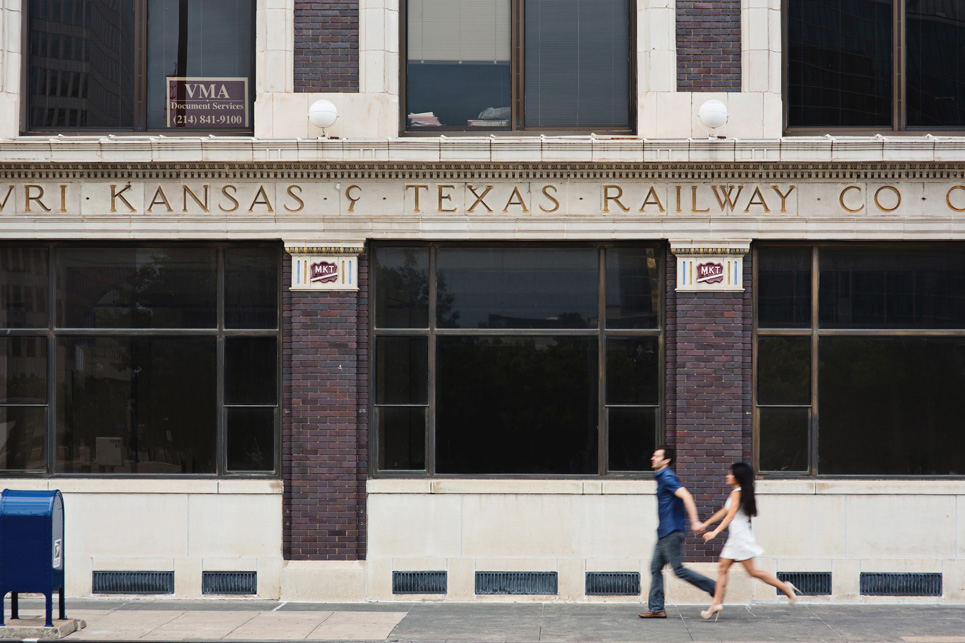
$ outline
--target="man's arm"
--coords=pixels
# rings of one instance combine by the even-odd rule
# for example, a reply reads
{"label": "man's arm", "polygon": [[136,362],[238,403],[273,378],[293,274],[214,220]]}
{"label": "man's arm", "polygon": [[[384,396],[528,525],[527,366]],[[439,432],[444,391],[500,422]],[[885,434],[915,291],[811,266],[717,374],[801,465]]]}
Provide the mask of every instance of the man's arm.
{"label": "man's arm", "polygon": [[687,489],[681,486],[673,494],[682,500],[689,516],[691,521],[691,528],[695,534],[699,534],[705,531],[705,529],[698,519],[697,511],[694,499]]}

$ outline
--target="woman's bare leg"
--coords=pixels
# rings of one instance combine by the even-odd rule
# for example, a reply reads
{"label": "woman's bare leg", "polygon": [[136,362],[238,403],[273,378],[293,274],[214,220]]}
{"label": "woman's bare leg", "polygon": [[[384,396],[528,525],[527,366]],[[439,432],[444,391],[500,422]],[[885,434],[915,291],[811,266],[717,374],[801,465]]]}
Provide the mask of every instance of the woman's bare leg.
{"label": "woman's bare leg", "polygon": [[[773,575],[763,570],[754,568],[753,559],[748,559],[741,562],[748,574],[752,577],[762,581],[776,588],[786,594],[790,598],[795,598],[787,583],[781,581]],[[719,588],[719,580],[718,585]]]}
{"label": "woman's bare leg", "polygon": [[722,604],[725,595],[728,578],[729,569],[734,562],[734,560],[723,557],[719,559],[719,566],[718,575],[716,581],[716,586],[715,593],[712,600],[711,607]]}

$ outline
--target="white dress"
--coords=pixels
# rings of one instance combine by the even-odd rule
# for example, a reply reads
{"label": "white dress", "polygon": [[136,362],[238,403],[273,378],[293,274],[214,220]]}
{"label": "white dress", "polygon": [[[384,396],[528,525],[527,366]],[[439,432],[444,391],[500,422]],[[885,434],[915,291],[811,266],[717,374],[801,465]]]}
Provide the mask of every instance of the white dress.
{"label": "white dress", "polygon": [[[762,554],[764,550],[756,544],[751,527],[751,521],[740,506],[736,514],[728,527],[728,537],[722,550],[720,556],[726,558],[737,561],[741,561],[756,557]],[[725,509],[729,509],[732,497],[728,497],[725,503]]]}

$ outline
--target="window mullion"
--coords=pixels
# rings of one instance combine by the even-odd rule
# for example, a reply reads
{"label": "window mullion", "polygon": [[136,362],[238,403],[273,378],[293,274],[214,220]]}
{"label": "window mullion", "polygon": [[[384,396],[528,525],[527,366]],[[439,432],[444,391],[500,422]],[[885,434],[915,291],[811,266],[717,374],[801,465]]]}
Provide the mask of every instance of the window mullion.
{"label": "window mullion", "polygon": [[135,131],[146,131],[146,125],[147,59],[147,0],[136,0],[134,12],[135,30],[135,49],[134,110],[133,118]]}
{"label": "window mullion", "polygon": [[895,0],[894,4],[893,58],[894,77],[893,86],[894,105],[893,116],[893,128],[897,130],[905,130],[907,126],[906,99],[907,94],[905,85],[906,77],[906,62],[905,49],[906,45],[905,28],[905,20],[906,0]]}

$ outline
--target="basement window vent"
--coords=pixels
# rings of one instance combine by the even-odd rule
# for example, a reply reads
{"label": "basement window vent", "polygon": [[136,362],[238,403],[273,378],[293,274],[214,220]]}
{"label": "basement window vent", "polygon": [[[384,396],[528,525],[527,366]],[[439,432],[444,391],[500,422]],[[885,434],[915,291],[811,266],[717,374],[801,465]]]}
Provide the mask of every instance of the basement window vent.
{"label": "basement window vent", "polygon": [[558,585],[557,572],[475,572],[475,594],[480,595],[556,595]]}
{"label": "basement window vent", "polygon": [[447,571],[394,571],[392,581],[392,594],[447,594]]}
{"label": "basement window vent", "polygon": [[585,578],[586,595],[617,595],[624,596],[640,594],[640,574],[636,572],[587,572]]}
{"label": "basement window vent", "polygon": [[92,578],[92,593],[117,594],[174,594],[174,572],[170,571],[94,571]]}
{"label": "basement window vent", "polygon": [[[832,592],[832,576],[831,572],[777,572],[778,579],[782,581],[788,581],[800,590],[800,595],[813,596],[829,596]],[[778,589],[776,594],[783,595]]]}
{"label": "basement window vent", "polygon": [[243,571],[225,572],[205,571],[202,577],[202,594],[235,595],[250,595],[257,594],[257,571]]}
{"label": "basement window vent", "polygon": [[938,597],[942,596],[942,573],[871,573],[861,572],[860,577],[860,594],[870,596],[929,596]]}

